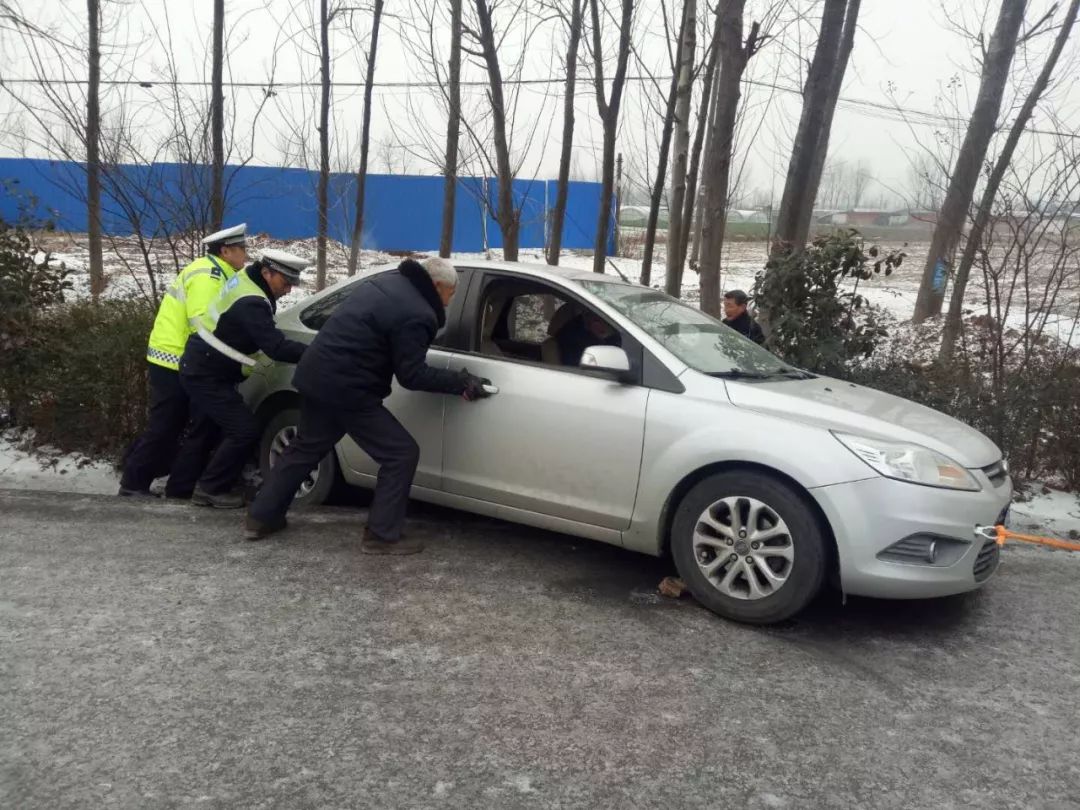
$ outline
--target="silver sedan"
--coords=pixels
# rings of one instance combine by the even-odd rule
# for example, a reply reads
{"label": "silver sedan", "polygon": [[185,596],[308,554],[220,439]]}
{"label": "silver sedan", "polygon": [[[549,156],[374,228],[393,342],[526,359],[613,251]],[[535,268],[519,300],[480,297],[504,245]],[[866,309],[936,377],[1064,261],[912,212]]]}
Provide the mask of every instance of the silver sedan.
{"label": "silver sedan", "polygon": [[[671,554],[683,579],[700,602],[722,616],[750,623],[778,622],[800,611],[829,580],[848,594],[919,599],[978,589],[998,565],[998,546],[973,536],[973,526],[1003,520],[1013,489],[1000,449],[978,431],[931,409],[891,395],[793,368],[709,316],[659,291],[594,273],[534,265],[480,262],[459,265],[459,286],[428,362],[438,367],[468,370],[493,381],[499,394],[477,403],[395,388],[386,405],[417,439],[422,452],[411,496],[424,501],[609,543],[652,555]],[[245,396],[266,424],[260,459],[265,471],[295,434],[299,411],[291,366],[264,364],[245,383]],[[378,467],[347,437],[301,487],[297,504],[320,504],[339,477],[354,485],[373,487]],[[310,341],[359,278],[326,289],[277,316],[279,326],[294,338]]]}

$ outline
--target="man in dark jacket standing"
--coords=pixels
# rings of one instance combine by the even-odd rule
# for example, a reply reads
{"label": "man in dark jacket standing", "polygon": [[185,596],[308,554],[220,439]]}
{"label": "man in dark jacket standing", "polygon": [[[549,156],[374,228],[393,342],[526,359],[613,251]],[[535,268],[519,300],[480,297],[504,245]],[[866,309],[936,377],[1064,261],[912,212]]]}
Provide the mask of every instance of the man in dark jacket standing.
{"label": "man in dark jacket standing", "polygon": [[195,324],[197,332],[189,338],[180,363],[180,380],[200,418],[213,421],[224,432],[221,443],[196,485],[191,501],[196,505],[238,509],[243,506],[243,498],[232,490],[260,435],[260,427],[254,415],[245,404],[237,388],[261,355],[280,362],[297,363],[305,352],[305,344],[288,339],[275,325],[276,300],[287,293],[299,281],[302,269],[311,264],[306,260],[283,251],[266,249],[260,259],[230,279]]}
{"label": "man in dark jacket standing", "polygon": [[722,322],[759,345],[763,344],[765,337],[760,326],[750,315],[748,311],[749,296],[742,290],[735,289],[725,293],[723,303],[725,318]]}
{"label": "man in dark jacket standing", "polygon": [[423,550],[420,542],[402,537],[409,492],[419,459],[419,447],[411,435],[381,403],[390,394],[392,376],[406,389],[464,396],[469,402],[486,396],[483,379],[461,372],[428,367],[425,356],[436,334],[445,322],[445,309],[456,289],[457,274],[451,263],[435,257],[421,263],[406,259],[398,268],[362,281],[326,322],[300,362],[292,383],[303,396],[297,436],[281,455],[250,508],[245,527],[247,539],[257,540],[286,527],[285,514],[303,480],[347,433],[379,466],[378,478],[360,550],[368,554],[411,554]]}

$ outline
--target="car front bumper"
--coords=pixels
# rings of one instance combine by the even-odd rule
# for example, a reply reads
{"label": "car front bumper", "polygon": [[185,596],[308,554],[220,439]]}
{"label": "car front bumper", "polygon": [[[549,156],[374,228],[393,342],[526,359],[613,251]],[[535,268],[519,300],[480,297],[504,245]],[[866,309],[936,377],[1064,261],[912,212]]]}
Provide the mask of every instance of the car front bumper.
{"label": "car front bumper", "polygon": [[[979,493],[933,488],[880,477],[810,490],[830,522],[838,546],[841,587],[845,593],[879,598],[908,599],[939,597],[973,590],[988,581],[998,566],[998,549],[993,541],[975,537],[974,526],[998,523],[1011,501],[1012,487],[1008,477],[996,488],[984,476]],[[925,557],[918,554],[919,549],[932,549]]]}

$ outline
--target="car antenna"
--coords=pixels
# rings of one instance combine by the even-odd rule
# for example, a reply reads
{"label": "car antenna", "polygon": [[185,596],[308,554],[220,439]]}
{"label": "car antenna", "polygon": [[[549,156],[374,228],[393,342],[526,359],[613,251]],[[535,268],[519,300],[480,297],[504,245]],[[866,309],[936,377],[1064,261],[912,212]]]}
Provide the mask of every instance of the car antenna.
{"label": "car antenna", "polygon": [[612,261],[610,257],[605,257],[605,259],[612,267],[615,271],[618,276],[625,282],[629,284],[633,283],[624,275],[616,264]]}

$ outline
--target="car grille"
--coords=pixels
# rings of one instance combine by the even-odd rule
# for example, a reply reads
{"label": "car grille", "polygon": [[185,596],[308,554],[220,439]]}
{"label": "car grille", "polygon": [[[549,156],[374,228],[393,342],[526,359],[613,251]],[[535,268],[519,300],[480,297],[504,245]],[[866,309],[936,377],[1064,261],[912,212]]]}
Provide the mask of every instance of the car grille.
{"label": "car grille", "polygon": [[1000,548],[995,541],[986,541],[978,553],[975,560],[973,573],[976,582],[981,582],[986,580],[996,569],[999,563],[1000,557]]}
{"label": "car grille", "polygon": [[1008,473],[1003,460],[1000,460],[992,464],[982,468],[982,472],[986,475],[994,487],[1000,486],[1008,479]]}

